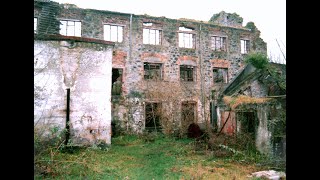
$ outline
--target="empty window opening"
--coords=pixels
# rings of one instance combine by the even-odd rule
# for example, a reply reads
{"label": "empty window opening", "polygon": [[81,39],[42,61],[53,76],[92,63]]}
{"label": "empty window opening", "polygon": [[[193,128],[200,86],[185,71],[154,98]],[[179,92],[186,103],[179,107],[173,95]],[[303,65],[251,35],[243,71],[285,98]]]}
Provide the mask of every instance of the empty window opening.
{"label": "empty window opening", "polygon": [[258,126],[258,119],[256,117],[255,112],[237,112],[237,118],[239,123],[240,121],[240,132],[244,133],[248,133],[254,136],[256,133],[256,129]]}
{"label": "empty window opening", "polygon": [[123,40],[123,26],[113,25],[106,24],[105,26],[104,24],[104,40],[108,41],[117,42],[122,42]]}
{"label": "empty window opening", "polygon": [[34,20],[34,33],[38,32],[37,31],[38,19],[38,18],[35,17]]}
{"label": "empty window opening", "polygon": [[180,68],[180,80],[185,81],[194,81],[195,67],[187,65],[181,65]]}
{"label": "empty window opening", "polygon": [[144,79],[162,80],[160,79],[162,79],[162,64],[158,63],[149,63],[145,62],[144,65]]}
{"label": "empty window opening", "polygon": [[214,102],[210,102],[210,123],[214,131],[216,132],[218,128],[217,125],[217,107]]}
{"label": "empty window opening", "polygon": [[61,20],[60,23],[60,34],[66,36],[76,36],[81,37],[81,22],[79,21],[65,20]]}
{"label": "empty window opening", "polygon": [[160,45],[161,43],[161,30],[149,29],[145,29],[147,28],[143,29],[143,44],[145,44]]}
{"label": "empty window opening", "polygon": [[249,53],[250,47],[250,41],[249,40],[245,40],[241,39],[241,54],[245,54]]}
{"label": "empty window opening", "polygon": [[148,22],[143,22],[143,26],[152,26],[153,24],[154,23]]}
{"label": "empty window opening", "polygon": [[228,69],[226,68],[214,68],[213,71],[213,79],[214,83],[228,83]]}
{"label": "empty window opening", "polygon": [[216,51],[226,51],[226,37],[222,37],[214,36],[211,39],[212,45],[212,49]]}
{"label": "empty window opening", "polygon": [[182,127],[181,127],[184,132],[187,132],[189,125],[195,122],[195,116],[196,104],[195,102],[185,101],[186,102],[182,102],[181,107],[181,123]]}
{"label": "empty window opening", "polygon": [[117,69],[113,68],[112,71],[112,95],[121,95],[122,87],[122,69]]}
{"label": "empty window opening", "polygon": [[151,131],[157,131],[161,130],[160,120],[161,114],[161,103],[151,102],[147,102],[145,105],[145,129],[150,132]]}
{"label": "empty window opening", "polygon": [[179,31],[193,31],[194,29],[186,27],[179,27]]}

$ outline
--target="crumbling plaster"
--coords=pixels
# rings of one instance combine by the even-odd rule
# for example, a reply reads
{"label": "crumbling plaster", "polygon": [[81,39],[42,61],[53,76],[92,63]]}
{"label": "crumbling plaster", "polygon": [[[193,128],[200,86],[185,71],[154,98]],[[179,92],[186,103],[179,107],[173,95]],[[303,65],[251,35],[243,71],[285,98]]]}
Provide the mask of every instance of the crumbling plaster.
{"label": "crumbling plaster", "polygon": [[109,144],[111,143],[111,85],[112,47],[105,45],[89,43],[65,41],[44,41],[34,40],[34,85],[39,88],[35,93],[35,102],[34,119],[36,125],[44,125],[48,128],[59,127],[60,131],[66,127],[66,89],[70,89],[70,129],[73,143],[90,144],[100,141]]}

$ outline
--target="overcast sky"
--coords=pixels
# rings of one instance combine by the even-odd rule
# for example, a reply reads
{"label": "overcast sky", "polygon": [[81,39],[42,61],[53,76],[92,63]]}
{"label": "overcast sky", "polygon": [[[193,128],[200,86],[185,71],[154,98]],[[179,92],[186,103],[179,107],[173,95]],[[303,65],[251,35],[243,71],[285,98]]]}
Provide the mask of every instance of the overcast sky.
{"label": "overcast sky", "polygon": [[261,38],[267,43],[269,59],[270,58],[286,63],[280,49],[280,47],[285,56],[286,54],[286,0],[199,0],[195,1],[187,0],[52,0],[61,3],[68,3],[77,5],[80,8],[84,8],[104,10],[114,11],[126,13],[132,13],[137,15],[146,14],[158,17],[163,16],[174,19],[184,18],[207,21],[211,18],[212,15],[223,11],[230,13],[236,13],[243,18],[243,27],[248,22],[252,21],[261,32]]}

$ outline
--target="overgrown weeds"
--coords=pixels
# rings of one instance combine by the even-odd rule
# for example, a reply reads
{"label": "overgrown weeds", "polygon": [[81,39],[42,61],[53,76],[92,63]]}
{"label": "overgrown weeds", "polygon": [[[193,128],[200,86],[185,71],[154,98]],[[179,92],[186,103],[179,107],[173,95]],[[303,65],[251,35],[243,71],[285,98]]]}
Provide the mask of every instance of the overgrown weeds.
{"label": "overgrown weeds", "polygon": [[[196,139],[169,137],[160,133],[148,133],[146,132],[140,135],[120,135],[113,138],[111,147],[104,150],[102,149],[90,147],[76,148],[71,151],[62,151],[66,148],[59,148],[59,143],[48,146],[41,153],[35,154],[35,179],[248,179],[246,176],[253,172],[263,170],[269,165],[260,160],[262,156],[249,149],[252,148],[245,142],[249,142],[244,137],[238,138],[221,135],[214,139],[210,147],[205,139],[200,140]],[[226,154],[219,156],[218,152]]]}
{"label": "overgrown weeds", "polygon": [[218,135],[213,133],[208,141],[208,146],[211,150],[213,160],[214,159],[219,158],[225,160],[236,162],[243,164],[255,164],[261,167],[266,167],[270,169],[285,171],[286,167],[286,161],[282,158],[264,154],[261,153],[256,149],[255,142],[251,135],[246,133],[239,134],[232,136],[222,134]]}

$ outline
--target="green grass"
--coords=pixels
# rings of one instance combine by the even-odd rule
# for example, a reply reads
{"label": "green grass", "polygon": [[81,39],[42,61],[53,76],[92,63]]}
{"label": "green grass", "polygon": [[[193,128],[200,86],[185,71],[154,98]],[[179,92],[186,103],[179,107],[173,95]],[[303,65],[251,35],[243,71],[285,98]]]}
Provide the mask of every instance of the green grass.
{"label": "green grass", "polygon": [[139,180],[148,179],[206,179],[247,179],[247,175],[261,169],[251,164],[243,164],[231,161],[226,161],[222,159],[213,157],[210,151],[203,150],[201,151],[195,151],[196,147],[194,141],[190,139],[177,139],[161,136],[154,137],[152,140],[131,135],[117,137],[112,139],[112,145],[108,149],[84,148],[78,150],[71,153],[51,150],[47,153],[35,158],[36,165],[40,170],[35,173],[35,179],[135,179]]}

